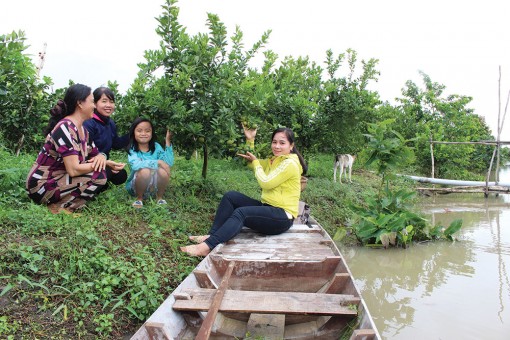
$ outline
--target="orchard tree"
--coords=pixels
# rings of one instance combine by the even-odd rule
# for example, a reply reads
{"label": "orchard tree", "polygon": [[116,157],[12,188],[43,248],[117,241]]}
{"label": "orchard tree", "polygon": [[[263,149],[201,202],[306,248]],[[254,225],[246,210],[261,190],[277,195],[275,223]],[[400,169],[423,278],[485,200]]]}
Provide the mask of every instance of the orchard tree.
{"label": "orchard tree", "polygon": [[[332,51],[328,50],[326,59],[328,79],[323,83],[324,91],[323,100],[320,104],[320,111],[314,122],[314,134],[317,139],[318,151],[336,153],[357,153],[365,142],[364,134],[367,130],[367,124],[376,122],[375,109],[380,102],[378,93],[368,90],[369,81],[377,81],[379,73],[375,68],[379,60],[373,59],[361,61],[362,68],[360,72],[355,69],[358,64],[357,52],[349,48],[346,53],[342,53],[335,59]],[[347,70],[341,69],[343,62],[347,62]],[[345,76],[338,76],[342,71]]]}
{"label": "orchard tree", "polygon": [[313,126],[313,121],[319,111],[319,103],[323,100],[322,80],[321,78],[323,70],[314,62],[310,62],[308,57],[300,57],[296,59],[292,57],[288,56],[284,60],[280,66],[272,73],[271,77],[274,89],[270,94],[266,111],[264,113],[264,121],[268,122],[271,130],[279,126],[285,126],[293,129],[297,136],[298,147],[303,151],[310,150],[315,142]]}
{"label": "orchard tree", "polygon": [[14,151],[18,154],[23,147],[34,149],[40,146],[43,137],[41,133],[49,118],[50,100],[51,96],[47,91],[52,82],[50,78],[44,77],[41,82],[37,75],[37,70],[30,57],[24,52],[29,47],[25,45],[25,35],[23,31],[0,35],[0,111],[2,115],[0,122],[0,130],[6,147]]}
{"label": "orchard tree", "polygon": [[248,63],[268,39],[270,31],[264,33],[261,39],[248,51],[243,52],[242,33],[238,27],[231,39],[233,46],[229,53],[227,49],[227,29],[215,14],[208,14],[207,25],[210,33],[190,36],[178,22],[179,9],[174,5],[176,1],[168,0],[163,7],[163,13],[158,19],[159,25],[156,31],[161,36],[160,49],[145,52],[146,63],[141,64],[138,76],[123,101],[123,119],[130,121],[138,115],[145,115],[151,118],[157,128],[156,133],[162,137],[167,126],[174,132],[174,142],[189,159],[194,151],[201,148],[204,154],[203,177],[206,177],[208,155],[215,155],[221,157],[235,154],[242,135],[241,121],[252,113],[264,110],[266,96],[253,82],[259,78],[249,76]]}

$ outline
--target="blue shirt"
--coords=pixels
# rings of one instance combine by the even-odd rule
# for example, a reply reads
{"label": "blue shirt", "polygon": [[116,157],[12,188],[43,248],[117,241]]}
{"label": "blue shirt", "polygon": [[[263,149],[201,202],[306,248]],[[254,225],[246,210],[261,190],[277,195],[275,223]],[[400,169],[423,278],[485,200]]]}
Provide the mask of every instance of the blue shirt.
{"label": "blue shirt", "polygon": [[117,133],[117,129],[113,119],[94,113],[93,118],[86,120],[84,123],[85,128],[89,131],[89,137],[94,143],[100,152],[106,154],[108,159],[111,148],[118,150],[127,147],[129,141],[129,137],[127,134],[123,136],[119,137]]}
{"label": "blue shirt", "polygon": [[155,152],[145,152],[139,151],[137,152],[132,149],[129,152],[128,159],[128,163],[131,171],[128,179],[126,183],[126,190],[132,187],[131,183],[136,172],[137,171],[144,168],[154,169],[158,169],[158,160],[162,160],[170,166],[173,166],[174,160],[173,146],[171,145],[167,147],[163,150],[160,144],[156,142],[155,145]]}

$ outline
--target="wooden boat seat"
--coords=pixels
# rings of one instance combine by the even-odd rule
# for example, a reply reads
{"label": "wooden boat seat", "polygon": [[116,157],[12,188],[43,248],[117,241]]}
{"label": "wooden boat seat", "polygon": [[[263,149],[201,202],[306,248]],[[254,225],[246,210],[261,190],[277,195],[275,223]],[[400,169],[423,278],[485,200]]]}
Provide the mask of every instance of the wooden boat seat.
{"label": "wooden boat seat", "polygon": [[[225,312],[271,314],[288,314],[325,315],[329,316],[334,315],[357,316],[357,307],[360,302],[360,298],[352,295],[342,294],[309,293],[287,292],[248,291],[231,290],[227,290],[218,311]],[[216,289],[197,288],[199,289],[187,289],[178,294],[173,293],[176,300],[173,306],[173,310],[188,311],[208,311],[211,305]]]}

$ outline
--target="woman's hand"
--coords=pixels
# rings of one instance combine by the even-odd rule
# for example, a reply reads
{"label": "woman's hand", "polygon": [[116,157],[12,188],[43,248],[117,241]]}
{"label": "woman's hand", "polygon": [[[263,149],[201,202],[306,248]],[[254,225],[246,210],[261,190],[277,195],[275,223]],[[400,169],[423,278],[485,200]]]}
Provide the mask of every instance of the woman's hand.
{"label": "woman's hand", "polygon": [[167,148],[168,147],[171,145],[171,141],[173,134],[168,128],[166,134],[165,140]]}
{"label": "woman's hand", "polygon": [[239,156],[247,160],[247,161],[251,162],[257,159],[257,157],[250,152],[246,152],[246,154],[236,154]]}
{"label": "woman's hand", "polygon": [[106,162],[106,166],[107,166],[111,169],[113,173],[117,173],[122,170],[125,166],[125,163],[121,163],[115,162],[111,160],[107,160]]}
{"label": "woman's hand", "polygon": [[91,158],[86,162],[91,163],[92,163],[94,172],[95,171],[101,171],[105,170],[107,161],[106,157],[102,154],[99,154],[94,157]]}
{"label": "woman's hand", "polygon": [[251,141],[255,140],[257,129],[258,128],[250,129],[245,127],[243,123],[243,128],[245,136],[247,141]]}

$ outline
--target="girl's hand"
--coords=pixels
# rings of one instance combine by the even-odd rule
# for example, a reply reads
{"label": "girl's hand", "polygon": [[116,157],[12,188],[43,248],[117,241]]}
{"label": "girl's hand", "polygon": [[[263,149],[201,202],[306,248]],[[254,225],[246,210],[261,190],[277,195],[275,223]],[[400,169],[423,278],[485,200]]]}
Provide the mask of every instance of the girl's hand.
{"label": "girl's hand", "polygon": [[96,171],[101,171],[105,170],[107,161],[106,157],[102,154],[99,154],[94,157],[91,158],[86,162],[94,164],[93,165],[93,170]]}
{"label": "girl's hand", "polygon": [[166,145],[167,147],[171,145],[171,141],[173,134],[168,128],[167,130],[165,139]]}
{"label": "girl's hand", "polygon": [[257,157],[250,152],[245,153],[247,154],[236,154],[239,156],[245,159],[250,162],[251,162],[257,159]]}
{"label": "girl's hand", "polygon": [[251,141],[255,140],[257,129],[258,128],[250,129],[245,127],[243,123],[242,127],[243,126],[244,133],[247,141]]}

